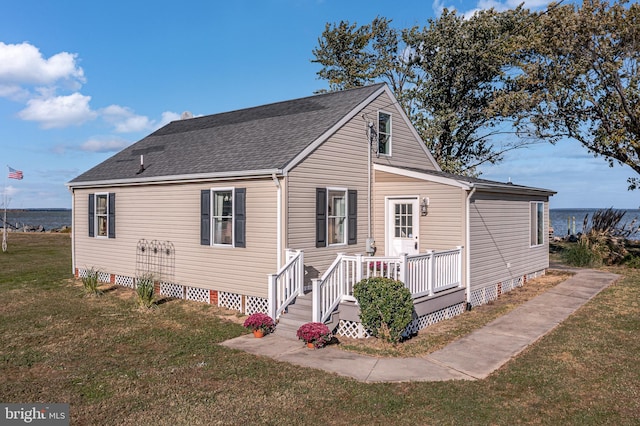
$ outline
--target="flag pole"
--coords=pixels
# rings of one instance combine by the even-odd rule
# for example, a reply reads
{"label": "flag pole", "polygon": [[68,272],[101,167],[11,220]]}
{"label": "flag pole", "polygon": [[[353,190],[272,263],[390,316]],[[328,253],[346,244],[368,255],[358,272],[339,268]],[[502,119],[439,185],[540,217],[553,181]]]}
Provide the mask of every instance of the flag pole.
{"label": "flag pole", "polygon": [[[3,190],[4,217],[3,218],[3,234],[2,247],[2,251],[5,252],[7,251],[7,230],[6,226],[7,220],[7,181],[8,175],[6,175],[4,181],[5,182]],[[9,167],[8,164],[7,167]]]}

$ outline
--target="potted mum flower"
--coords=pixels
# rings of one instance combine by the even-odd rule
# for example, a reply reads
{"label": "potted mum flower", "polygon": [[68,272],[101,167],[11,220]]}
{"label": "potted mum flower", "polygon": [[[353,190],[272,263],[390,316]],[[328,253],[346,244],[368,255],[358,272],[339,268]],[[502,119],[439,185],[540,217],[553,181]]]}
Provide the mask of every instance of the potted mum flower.
{"label": "potted mum flower", "polygon": [[297,331],[297,337],[302,340],[311,348],[321,348],[330,342],[333,337],[329,329],[325,324],[317,322],[311,322],[302,325]]}
{"label": "potted mum flower", "polygon": [[260,338],[267,334],[272,333],[275,329],[275,323],[271,317],[265,314],[261,313],[254,313],[249,316],[244,322],[243,326],[246,328],[251,329],[255,337]]}

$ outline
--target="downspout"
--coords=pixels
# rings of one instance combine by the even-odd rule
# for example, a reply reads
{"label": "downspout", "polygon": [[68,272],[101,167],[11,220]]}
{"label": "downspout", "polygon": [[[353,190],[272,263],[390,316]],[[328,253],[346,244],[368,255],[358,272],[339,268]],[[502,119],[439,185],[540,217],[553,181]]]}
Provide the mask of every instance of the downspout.
{"label": "downspout", "polygon": [[277,190],[277,235],[276,239],[277,245],[277,270],[279,270],[282,265],[281,260],[282,241],[281,226],[282,213],[281,209],[282,191],[281,185],[275,173],[272,174],[272,179],[276,186]]}
{"label": "downspout", "polygon": [[466,230],[465,253],[465,258],[466,268],[465,273],[466,287],[466,291],[467,307],[469,307],[471,303],[471,273],[470,262],[471,258],[470,253],[470,202],[472,197],[476,191],[476,187],[472,185],[472,189],[469,193],[466,200]]}

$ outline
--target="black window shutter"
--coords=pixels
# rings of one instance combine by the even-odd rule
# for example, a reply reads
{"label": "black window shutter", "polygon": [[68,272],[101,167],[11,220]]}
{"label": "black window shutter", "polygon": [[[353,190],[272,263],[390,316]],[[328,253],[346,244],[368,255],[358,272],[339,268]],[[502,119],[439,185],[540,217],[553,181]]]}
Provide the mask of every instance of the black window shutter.
{"label": "black window shutter", "polygon": [[115,211],[115,193],[109,193],[108,196],[108,238],[115,238],[116,234]]}
{"label": "black window shutter", "polygon": [[95,207],[94,194],[89,194],[88,205],[88,229],[89,237],[94,237],[95,235]]}
{"label": "black window shutter", "polygon": [[326,188],[316,188],[316,247],[326,247],[326,229],[327,223],[326,192]]}
{"label": "black window shutter", "polygon": [[234,232],[234,247],[246,247],[246,188],[235,188],[234,199],[234,213],[235,217]]}
{"label": "black window shutter", "polygon": [[210,229],[211,225],[210,210],[210,195],[211,193],[209,189],[201,191],[201,245],[210,245],[210,236],[211,234]]}
{"label": "black window shutter", "polygon": [[357,190],[349,190],[348,193],[348,244],[357,244]]}

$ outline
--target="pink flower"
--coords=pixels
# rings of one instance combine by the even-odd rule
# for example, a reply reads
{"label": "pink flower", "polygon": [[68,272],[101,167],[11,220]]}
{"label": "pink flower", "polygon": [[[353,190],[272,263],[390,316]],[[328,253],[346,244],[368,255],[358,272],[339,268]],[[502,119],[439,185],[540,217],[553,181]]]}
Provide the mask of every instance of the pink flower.
{"label": "pink flower", "polygon": [[271,317],[265,314],[261,313],[255,313],[251,315],[244,321],[243,326],[253,331],[258,330],[262,330],[266,334],[273,332],[275,329],[275,323]]}

